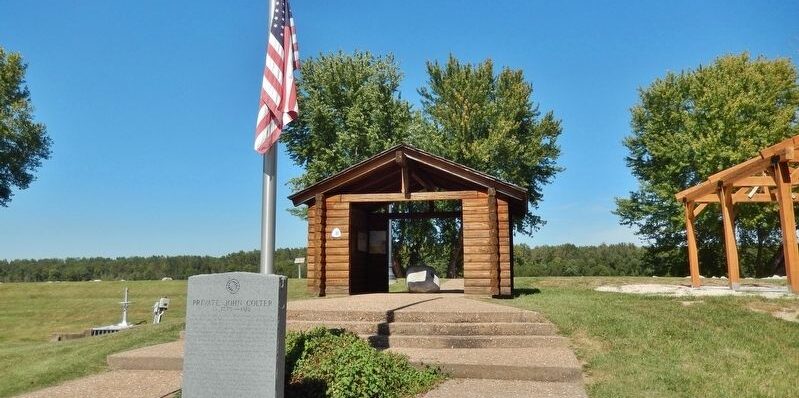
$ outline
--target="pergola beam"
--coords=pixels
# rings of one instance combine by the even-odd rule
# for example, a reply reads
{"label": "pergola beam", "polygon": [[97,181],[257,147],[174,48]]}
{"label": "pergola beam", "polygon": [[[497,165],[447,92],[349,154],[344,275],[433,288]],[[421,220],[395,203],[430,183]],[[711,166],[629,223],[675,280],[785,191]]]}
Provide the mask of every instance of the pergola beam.
{"label": "pergola beam", "polygon": [[[694,203],[686,202],[684,205],[685,212],[686,232],[689,266],[692,287],[696,288],[700,287],[698,255],[698,250],[696,241],[695,226],[696,208]],[[700,205],[704,207],[705,205]]]}
{"label": "pergola beam", "polygon": [[725,252],[727,262],[728,276],[728,280],[731,288],[737,289],[740,284],[739,260],[736,240],[735,236],[734,219],[734,205],[732,199],[731,187],[722,186],[718,194],[721,206]]}
{"label": "pergola beam", "polygon": [[701,203],[698,205],[697,206],[694,202],[693,207],[693,217],[694,219],[699,216],[699,215],[707,206],[709,204],[705,203]]}
{"label": "pergola beam", "polygon": [[733,187],[759,187],[763,186],[772,187],[777,186],[773,176],[751,176],[749,177],[745,177],[732,183]]}
{"label": "pergola beam", "polygon": [[[761,156],[753,158],[712,175],[706,181],[677,193],[675,196],[678,201],[688,200],[693,201],[705,195],[715,192],[719,184],[737,186],[758,186],[762,184],[743,185],[740,183],[753,176],[756,178],[768,176],[757,175],[770,170],[772,164],[776,161],[782,162],[794,160],[794,150],[793,146],[789,146],[767,151],[761,151]],[[763,157],[764,154],[769,156]],[[753,182],[756,180],[748,180]]]}

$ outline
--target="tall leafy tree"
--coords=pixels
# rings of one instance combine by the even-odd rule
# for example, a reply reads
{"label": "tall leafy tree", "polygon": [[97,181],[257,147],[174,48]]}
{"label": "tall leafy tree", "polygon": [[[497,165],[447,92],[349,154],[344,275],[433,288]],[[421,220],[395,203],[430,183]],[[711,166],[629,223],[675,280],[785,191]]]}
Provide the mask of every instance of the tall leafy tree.
{"label": "tall leafy tree", "polygon": [[[668,73],[640,91],[639,101],[632,109],[632,134],[623,141],[629,152],[627,162],[640,187],[628,197],[617,199],[616,213],[622,224],[635,227],[639,235],[651,244],[646,260],[652,265],[656,273],[684,274],[686,270],[683,209],[674,197],[675,193],[703,181],[710,175],[754,156],[763,148],[798,133],[799,95],[796,67],[787,59],[750,58],[748,54],[721,56],[710,65],[677,73]],[[760,204],[736,206],[736,226],[742,249],[742,264],[744,273],[761,275],[771,272],[769,259],[777,250],[779,234],[774,208]],[[696,221],[703,273],[720,274],[724,268],[719,211],[717,207],[706,209]]]}
{"label": "tall leafy tree", "polygon": [[42,160],[49,158],[51,141],[47,135],[45,125],[33,120],[33,107],[30,100],[30,94],[24,80],[26,67],[19,53],[9,52],[0,47],[0,206],[6,207],[13,196],[13,188],[26,189],[35,178],[33,173],[41,164]]}
{"label": "tall leafy tree", "polygon": [[[560,150],[556,141],[562,130],[560,122],[551,111],[542,115],[532,98],[533,86],[524,79],[523,71],[505,68],[495,74],[493,62],[489,59],[477,64],[463,63],[451,55],[446,63],[428,62],[427,67],[429,78],[427,86],[419,90],[422,103],[425,127],[415,131],[423,133],[414,136],[414,141],[422,147],[434,153],[523,187],[527,190],[529,205],[524,217],[516,221],[516,230],[530,235],[545,222],[535,212],[542,198],[542,187],[551,181],[560,169],[556,163]],[[461,242],[457,220],[436,220],[443,242],[451,247],[447,276],[455,277],[460,267]]]}
{"label": "tall leafy tree", "polygon": [[286,143],[289,156],[306,170],[304,174],[290,181],[295,190],[301,189],[394,145],[405,140],[412,118],[410,103],[400,98],[398,89],[401,78],[401,74],[393,56],[375,56],[368,52],[357,52],[350,54],[339,52],[305,59],[297,82],[298,98],[301,108],[298,119],[288,127],[282,139]]}
{"label": "tall leafy tree", "polygon": [[505,68],[495,75],[493,63],[490,59],[478,64],[462,63],[451,55],[446,63],[428,62],[427,69],[429,75],[428,86],[419,90],[421,98],[425,120],[433,134],[422,134],[414,138],[417,144],[441,156],[476,169],[525,188],[528,194],[529,206],[528,212],[516,225],[518,231],[531,234],[545,222],[534,212],[542,198],[542,187],[551,181],[560,169],[556,163],[560,150],[556,141],[562,130],[560,122],[551,111],[542,115],[532,100],[533,88],[525,79],[522,71]]}

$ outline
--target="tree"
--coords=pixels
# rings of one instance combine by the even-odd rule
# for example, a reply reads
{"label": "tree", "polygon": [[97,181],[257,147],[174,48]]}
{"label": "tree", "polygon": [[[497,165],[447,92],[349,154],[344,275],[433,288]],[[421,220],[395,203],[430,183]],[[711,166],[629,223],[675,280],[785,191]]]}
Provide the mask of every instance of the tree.
{"label": "tree", "polygon": [[446,65],[428,61],[427,68],[429,76],[428,86],[419,90],[425,119],[433,133],[416,137],[417,144],[434,153],[525,188],[528,194],[529,207],[526,216],[516,224],[517,230],[530,235],[545,222],[534,212],[542,198],[542,189],[561,169],[555,164],[560,151],[556,141],[562,130],[560,123],[551,111],[542,116],[537,107],[532,101],[533,87],[524,78],[523,71],[504,68],[496,76],[491,59],[475,65],[462,63],[451,55]]}
{"label": "tree", "polygon": [[304,167],[305,173],[290,182],[295,190],[299,190],[405,140],[412,118],[411,105],[400,98],[398,90],[401,74],[392,56],[377,57],[368,52],[356,52],[351,55],[338,52],[304,60],[300,76],[297,81],[298,101],[302,106],[298,119],[287,127],[283,138],[290,156],[295,163]]}
{"label": "tree", "polygon": [[[462,63],[451,55],[445,65],[428,61],[427,70],[429,75],[428,86],[419,90],[426,127],[416,130],[423,133],[414,137],[417,145],[431,152],[525,188],[527,192],[529,204],[527,213],[515,223],[516,230],[530,235],[545,222],[534,212],[542,198],[542,189],[561,169],[555,164],[560,151],[556,141],[562,130],[560,123],[551,111],[542,116],[532,99],[533,86],[524,79],[523,71],[504,68],[496,76],[491,59],[475,65]],[[458,271],[461,240],[457,220],[437,220],[438,230],[442,231],[446,245],[455,245],[450,252],[448,277],[455,277]]]}
{"label": "tree", "polygon": [[23,63],[21,55],[13,52],[8,53],[0,46],[0,206],[7,207],[13,195],[12,188],[26,189],[34,179],[33,171],[41,165],[42,160],[49,158],[51,141],[47,135],[45,125],[34,121],[32,116],[33,110],[30,100],[30,94],[24,79],[27,66]]}
{"label": "tree", "polygon": [[[686,263],[683,209],[674,197],[675,193],[699,183],[712,174],[757,155],[758,150],[798,133],[799,92],[796,67],[787,59],[770,60],[760,57],[751,60],[748,54],[719,57],[712,65],[678,73],[669,73],[639,92],[639,103],[632,108],[632,134],[623,141],[629,152],[626,160],[640,187],[627,198],[617,198],[616,212],[622,224],[635,227],[639,235],[651,244],[645,260],[654,267],[656,273],[682,275],[687,271]],[[768,252],[775,252],[779,234],[774,207],[743,204],[736,207],[736,228],[743,248],[741,261],[744,273],[767,274]],[[724,260],[719,210],[709,209],[701,214],[696,225],[703,271],[716,275],[722,272]]]}

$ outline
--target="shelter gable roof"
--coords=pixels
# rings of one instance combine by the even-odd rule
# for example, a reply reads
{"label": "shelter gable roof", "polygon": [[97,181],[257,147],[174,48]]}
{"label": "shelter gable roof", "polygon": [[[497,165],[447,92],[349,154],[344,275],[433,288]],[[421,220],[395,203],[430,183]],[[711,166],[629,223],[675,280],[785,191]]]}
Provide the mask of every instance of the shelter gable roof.
{"label": "shelter gable roof", "polygon": [[516,211],[522,210],[526,213],[527,193],[525,189],[492,176],[406,144],[399,144],[368,159],[356,164],[289,196],[295,206],[314,202],[316,194],[332,195],[346,193],[380,193],[401,192],[403,173],[407,173],[407,183],[411,191],[444,191],[475,190],[484,191],[490,188],[496,189],[497,195],[507,200]]}

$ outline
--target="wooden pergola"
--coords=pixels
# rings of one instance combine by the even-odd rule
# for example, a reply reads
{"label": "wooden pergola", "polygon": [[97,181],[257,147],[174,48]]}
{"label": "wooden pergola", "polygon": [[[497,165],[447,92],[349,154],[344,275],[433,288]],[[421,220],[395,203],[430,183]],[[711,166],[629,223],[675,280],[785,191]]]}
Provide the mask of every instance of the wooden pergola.
{"label": "wooden pergola", "polygon": [[[388,292],[388,233],[391,219],[456,218],[461,219],[464,283],[464,293],[484,296],[513,295],[512,219],[527,214],[527,190],[470,168],[406,145],[398,145],[290,196],[295,206],[308,205],[308,289],[314,295]],[[429,202],[428,212],[396,213],[389,204],[409,201]],[[454,211],[435,211],[432,201],[448,201],[459,204]]]}
{"label": "wooden pergola", "polygon": [[692,287],[700,287],[698,252],[694,224],[696,217],[711,203],[719,203],[722,217],[724,242],[730,288],[736,289],[740,284],[740,271],[734,225],[735,215],[735,205],[739,203],[777,203],[779,207],[779,216],[783,242],[783,252],[787,277],[790,291],[799,295],[799,249],[797,245],[797,236],[794,203],[798,201],[792,189],[799,184],[799,136],[794,136],[768,148],[761,150],[758,156],[712,175],[704,182],[675,194],[677,200],[683,203],[684,207],[689,265]]}

